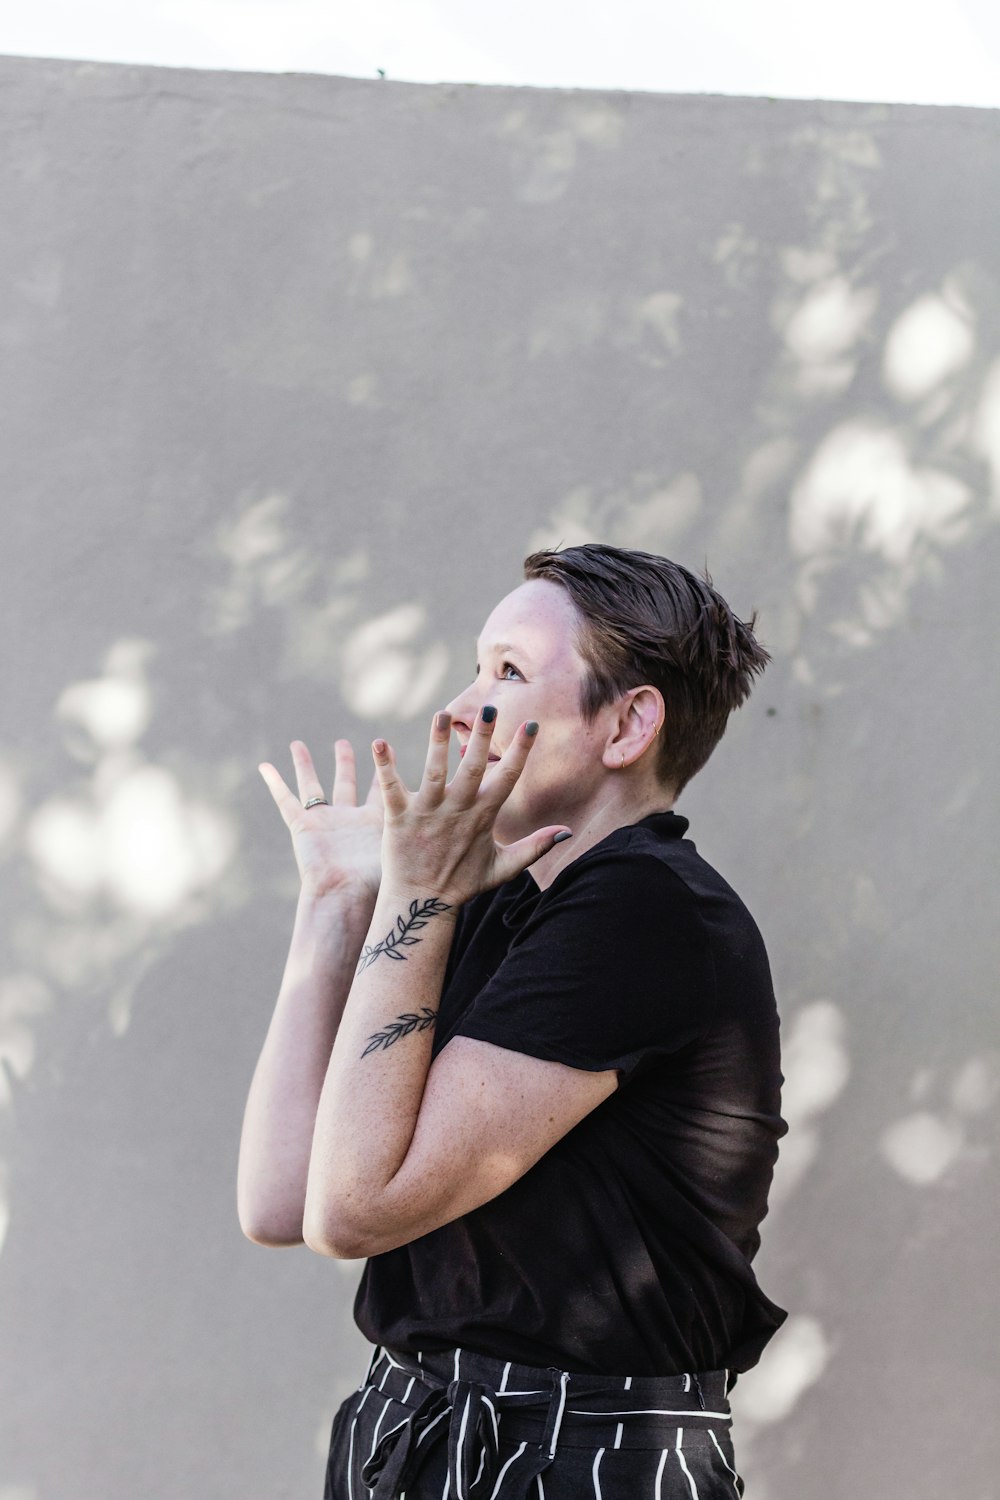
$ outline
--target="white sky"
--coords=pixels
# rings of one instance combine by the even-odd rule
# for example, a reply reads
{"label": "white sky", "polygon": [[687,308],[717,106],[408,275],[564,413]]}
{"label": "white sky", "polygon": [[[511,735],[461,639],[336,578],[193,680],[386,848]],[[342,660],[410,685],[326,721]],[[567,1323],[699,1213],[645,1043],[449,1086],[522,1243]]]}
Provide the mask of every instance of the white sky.
{"label": "white sky", "polygon": [[335,0],[0,0],[0,53],[207,68],[310,72],[377,78],[379,68],[391,79],[751,95],[1000,107],[1000,5],[997,0],[806,0]]}

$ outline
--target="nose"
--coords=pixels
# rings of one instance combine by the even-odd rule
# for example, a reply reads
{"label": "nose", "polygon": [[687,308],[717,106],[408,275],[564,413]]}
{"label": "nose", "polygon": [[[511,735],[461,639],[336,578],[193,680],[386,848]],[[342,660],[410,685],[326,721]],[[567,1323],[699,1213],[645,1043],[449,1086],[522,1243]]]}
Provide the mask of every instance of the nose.
{"label": "nose", "polygon": [[445,711],[451,715],[453,727],[459,725],[471,731],[476,719],[480,706],[479,695],[477,691],[477,683],[473,681],[450,701],[445,707]]}

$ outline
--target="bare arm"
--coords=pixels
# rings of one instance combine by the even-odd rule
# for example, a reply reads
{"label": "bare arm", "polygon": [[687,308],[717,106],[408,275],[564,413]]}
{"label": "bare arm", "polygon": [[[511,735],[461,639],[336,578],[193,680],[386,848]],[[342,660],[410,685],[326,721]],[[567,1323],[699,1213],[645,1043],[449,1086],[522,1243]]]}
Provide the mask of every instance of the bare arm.
{"label": "bare arm", "polygon": [[300,797],[293,796],[269,762],[260,769],[290,832],[302,882],[289,953],[276,1005],[250,1088],[242,1127],[237,1178],[237,1210],[242,1231],[253,1241],[270,1247],[303,1243],[303,1218],[308,1170],[318,1104],[331,1053],[375,903],[380,879],[381,802],[375,782],[365,805],[357,806],[354,756],[349,742],[336,742],[336,774],[331,803],[305,810],[307,800],[325,795],[307,749],[298,741],[291,745]]}
{"label": "bare arm", "polygon": [[303,1243],[303,1214],[313,1133],[319,1099],[332,1049],[375,903],[365,893],[333,892],[321,897],[304,891],[299,898],[289,953],[276,1005],[251,1085],[243,1122],[238,1165],[237,1201],[240,1226],[249,1239],[268,1247]]}
{"label": "bare arm", "polygon": [[[452,1038],[431,1064],[433,1024],[451,940],[451,910],[426,920],[417,945],[408,948],[404,962],[377,961],[355,979],[320,1097],[309,1174],[303,1237],[310,1250],[344,1259],[359,1259],[398,1247],[481,1205],[509,1186],[618,1086],[615,1070],[587,1072],[461,1036]],[[410,911],[409,892],[402,896],[383,886],[371,930],[372,941],[392,928],[394,913]],[[416,1021],[419,1016],[428,1022],[399,1028],[399,1021]]]}
{"label": "bare arm", "polygon": [[433,1029],[457,911],[471,895],[507,880],[570,834],[554,824],[508,846],[496,844],[491,830],[499,808],[521,773],[538,726],[525,724],[484,784],[492,725],[483,712],[454,780],[446,785],[449,715],[436,715],[422,788],[411,795],[399,780],[386,742],[376,740],[374,750],[387,815],[382,848],[383,880],[365,952],[350,990],[319,1102],[307,1188],[303,1239],[316,1252],[350,1260],[394,1248],[483,1203],[517,1180],[549,1147],[615,1090],[615,1070],[591,1073],[454,1037],[431,1065]]}

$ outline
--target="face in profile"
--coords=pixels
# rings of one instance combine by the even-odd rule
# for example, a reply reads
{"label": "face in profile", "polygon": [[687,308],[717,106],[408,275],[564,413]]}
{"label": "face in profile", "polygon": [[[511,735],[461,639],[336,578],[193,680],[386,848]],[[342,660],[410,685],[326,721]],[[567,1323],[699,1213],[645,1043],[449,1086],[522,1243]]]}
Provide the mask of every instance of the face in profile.
{"label": "face in profile", "polygon": [[524,721],[537,720],[540,729],[520,781],[505,804],[495,826],[498,839],[509,843],[548,823],[564,821],[572,828],[574,819],[598,794],[608,775],[602,758],[608,731],[606,713],[588,724],[581,713],[581,696],[588,669],[576,646],[582,617],[566,590],[549,580],[528,580],[499,602],[486,620],[478,642],[476,678],[447,705],[460,746],[465,747],[480,709],[488,703],[497,708],[491,751],[494,765]]}

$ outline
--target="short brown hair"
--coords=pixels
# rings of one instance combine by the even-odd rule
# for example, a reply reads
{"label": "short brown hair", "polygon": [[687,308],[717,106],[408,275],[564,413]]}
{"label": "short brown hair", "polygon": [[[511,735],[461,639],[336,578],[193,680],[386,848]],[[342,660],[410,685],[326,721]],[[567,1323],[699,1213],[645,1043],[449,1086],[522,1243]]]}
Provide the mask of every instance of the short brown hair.
{"label": "short brown hair", "polygon": [[740,621],[714,588],[706,568],[704,582],[682,566],[661,556],[595,543],[561,549],[533,552],[524,562],[525,579],[546,579],[565,587],[584,619],[576,645],[589,668],[580,706],[586,719],[633,687],[648,683],[662,692],[666,716],[657,745],[659,778],[677,794],[704,765],[725,731],[729,714],[749,697],[752,675],[761,673],[771,657],[755,638],[756,611],[748,623]]}

